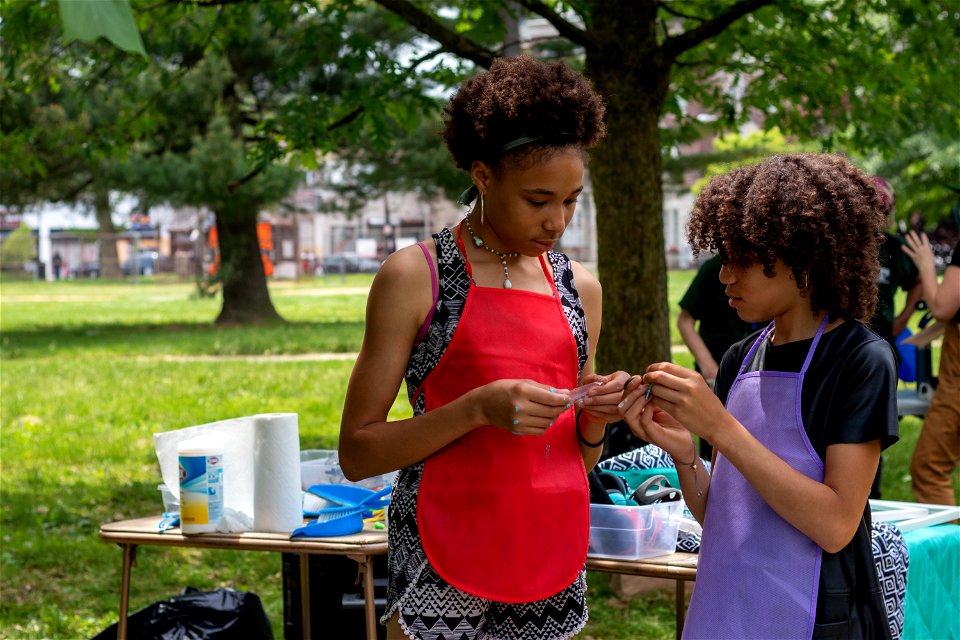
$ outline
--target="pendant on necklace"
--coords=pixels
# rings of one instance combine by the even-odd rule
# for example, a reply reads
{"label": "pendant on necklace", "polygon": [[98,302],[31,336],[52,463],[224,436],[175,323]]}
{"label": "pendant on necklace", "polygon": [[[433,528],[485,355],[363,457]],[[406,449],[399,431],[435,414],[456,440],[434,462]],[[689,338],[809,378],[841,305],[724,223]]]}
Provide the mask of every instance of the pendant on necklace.
{"label": "pendant on necklace", "polygon": [[509,271],[506,259],[509,257],[519,257],[519,252],[502,253],[485,245],[484,241],[476,235],[472,227],[469,214],[464,220],[471,236],[476,247],[482,248],[496,256],[500,261],[503,269],[504,277],[503,288],[508,289],[512,289],[512,283],[509,277]]}

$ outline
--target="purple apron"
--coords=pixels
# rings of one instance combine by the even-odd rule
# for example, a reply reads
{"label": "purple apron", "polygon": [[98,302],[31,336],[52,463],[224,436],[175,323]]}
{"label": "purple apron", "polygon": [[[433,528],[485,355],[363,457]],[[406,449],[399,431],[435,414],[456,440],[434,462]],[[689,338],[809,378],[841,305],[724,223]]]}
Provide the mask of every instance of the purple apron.
{"label": "purple apron", "polygon": [[[821,547],[778,515],[762,498],[731,462],[718,453],[711,479],[696,581],[683,634],[684,639],[810,638],[814,629],[820,573]],[[803,378],[827,323],[824,317],[799,373],[747,370],[758,349],[774,328],[772,322],[752,345],[729,392],[725,407],[755,438],[794,469],[822,483],[825,467],[806,436],[801,413],[801,393]]]}

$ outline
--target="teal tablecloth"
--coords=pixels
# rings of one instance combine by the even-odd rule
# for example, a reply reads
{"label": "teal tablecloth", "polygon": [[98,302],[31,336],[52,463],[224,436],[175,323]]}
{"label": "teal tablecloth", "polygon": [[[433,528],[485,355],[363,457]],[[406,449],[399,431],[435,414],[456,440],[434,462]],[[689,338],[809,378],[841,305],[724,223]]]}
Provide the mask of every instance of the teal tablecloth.
{"label": "teal tablecloth", "polygon": [[902,640],[960,640],[960,525],[944,524],[910,531],[903,534],[909,550],[909,566],[907,576],[903,633]]}

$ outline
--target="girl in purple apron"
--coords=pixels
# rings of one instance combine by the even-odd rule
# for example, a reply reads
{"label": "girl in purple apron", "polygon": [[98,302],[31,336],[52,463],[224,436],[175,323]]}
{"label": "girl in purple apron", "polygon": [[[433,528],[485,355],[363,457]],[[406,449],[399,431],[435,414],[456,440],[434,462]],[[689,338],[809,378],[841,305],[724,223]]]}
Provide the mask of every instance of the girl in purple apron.
{"label": "girl in purple apron", "polygon": [[[683,638],[884,638],[891,635],[871,554],[868,496],[882,449],[897,441],[896,376],[893,353],[887,343],[862,323],[872,315],[877,297],[878,247],[884,222],[880,198],[868,176],[836,155],[795,154],[775,157],[713,179],[697,199],[690,222],[690,240],[695,249],[717,251],[724,263],[719,276],[732,305],[744,321],[768,323],[765,329],[730,348],[722,360],[714,393],[697,373],[670,363],[654,363],[628,383],[619,409],[635,434],[666,449],[675,459],[685,500],[704,528],[698,571]],[[707,474],[696,456],[692,434],[714,443],[713,475]]]}

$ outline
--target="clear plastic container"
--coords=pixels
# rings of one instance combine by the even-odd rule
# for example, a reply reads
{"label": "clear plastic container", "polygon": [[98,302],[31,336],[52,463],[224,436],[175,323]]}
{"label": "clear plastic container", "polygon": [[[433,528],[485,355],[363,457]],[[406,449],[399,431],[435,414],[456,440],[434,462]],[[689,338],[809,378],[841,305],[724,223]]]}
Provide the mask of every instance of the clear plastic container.
{"label": "clear plastic container", "polygon": [[394,482],[397,472],[393,472],[375,476],[355,482],[351,482],[345,477],[339,464],[337,450],[311,450],[301,450],[300,454],[301,466],[301,486],[304,491],[314,484],[350,484],[376,490]]}
{"label": "clear plastic container", "polygon": [[157,488],[161,493],[164,509],[163,508],[164,513],[179,513],[179,501],[176,495],[168,488],[166,484],[159,484]]}
{"label": "clear plastic container", "polygon": [[680,522],[683,514],[683,501],[675,501],[645,506],[630,506],[591,504],[591,515],[589,553],[592,557],[631,560],[665,555],[675,552]]}

